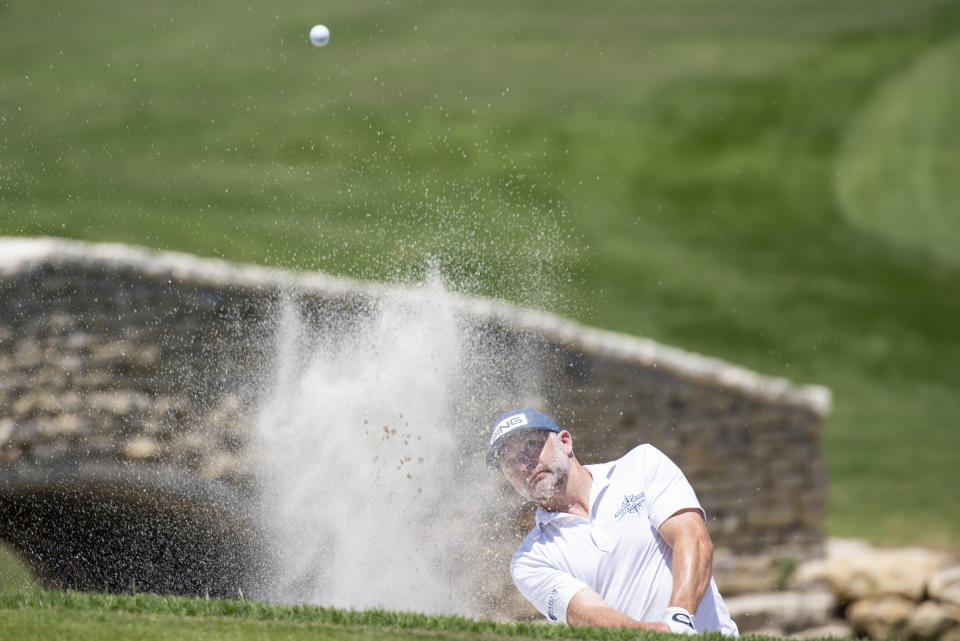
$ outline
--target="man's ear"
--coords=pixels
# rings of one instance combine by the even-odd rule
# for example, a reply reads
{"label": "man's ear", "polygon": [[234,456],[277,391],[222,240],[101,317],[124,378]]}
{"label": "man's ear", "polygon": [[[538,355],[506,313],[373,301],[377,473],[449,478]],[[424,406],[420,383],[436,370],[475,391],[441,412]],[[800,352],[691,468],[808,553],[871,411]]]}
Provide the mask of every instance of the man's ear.
{"label": "man's ear", "polygon": [[558,437],[562,444],[567,455],[572,458],[573,452],[572,436],[567,430],[562,430],[558,433]]}

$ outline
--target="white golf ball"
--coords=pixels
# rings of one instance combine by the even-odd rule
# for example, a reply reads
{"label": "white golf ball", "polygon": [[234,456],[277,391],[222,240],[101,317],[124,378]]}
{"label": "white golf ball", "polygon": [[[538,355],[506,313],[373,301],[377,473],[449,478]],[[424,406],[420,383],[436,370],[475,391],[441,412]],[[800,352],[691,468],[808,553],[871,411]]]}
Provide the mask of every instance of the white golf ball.
{"label": "white golf ball", "polygon": [[330,30],[325,25],[317,24],[311,28],[309,36],[311,41],[314,46],[321,47],[327,44],[330,39]]}

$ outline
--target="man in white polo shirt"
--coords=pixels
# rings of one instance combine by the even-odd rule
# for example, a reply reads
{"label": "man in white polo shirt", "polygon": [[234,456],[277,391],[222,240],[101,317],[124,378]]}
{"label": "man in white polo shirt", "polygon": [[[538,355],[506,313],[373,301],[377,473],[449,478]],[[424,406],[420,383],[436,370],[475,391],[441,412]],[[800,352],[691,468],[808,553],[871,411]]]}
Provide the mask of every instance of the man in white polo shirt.
{"label": "man in white polo shirt", "polygon": [[487,453],[487,465],[501,470],[514,488],[523,496],[539,503],[535,524],[511,560],[511,575],[522,594],[550,620],[567,624],[642,628],[687,634],[718,631],[726,635],[739,635],[711,575],[713,546],[705,525],[705,515],[690,484],[676,465],[652,445],[641,444],[616,461],[583,466],[574,457],[571,434],[558,426],[551,418],[532,408],[503,413],[496,421]]}

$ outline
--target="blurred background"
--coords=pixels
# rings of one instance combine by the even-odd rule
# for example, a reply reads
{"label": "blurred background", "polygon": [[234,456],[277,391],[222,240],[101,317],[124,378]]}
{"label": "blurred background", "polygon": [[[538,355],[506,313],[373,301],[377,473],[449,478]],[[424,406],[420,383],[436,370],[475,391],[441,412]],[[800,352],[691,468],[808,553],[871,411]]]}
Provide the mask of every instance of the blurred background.
{"label": "blurred background", "polygon": [[[244,262],[390,282],[413,282],[436,269],[456,291],[499,298],[729,360],[766,374],[830,386],[836,402],[822,437],[831,482],[827,534],[890,544],[914,543],[960,550],[960,395],[960,118],[960,1],[942,0],[701,0],[507,1],[353,0],[349,3],[176,0],[150,4],[103,0],[2,0],[0,12],[0,236],[49,236],[128,243]],[[328,24],[333,36],[325,48],[312,47],[306,34],[314,23]]]}

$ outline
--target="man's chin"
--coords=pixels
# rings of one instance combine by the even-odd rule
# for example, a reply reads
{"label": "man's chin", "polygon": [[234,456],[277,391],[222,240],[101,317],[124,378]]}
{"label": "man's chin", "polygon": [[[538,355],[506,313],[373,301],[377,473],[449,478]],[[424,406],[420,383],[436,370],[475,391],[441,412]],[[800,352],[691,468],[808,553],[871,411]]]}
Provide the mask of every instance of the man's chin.
{"label": "man's chin", "polygon": [[556,493],[556,485],[553,479],[546,475],[543,475],[529,490],[529,494],[531,498],[537,501],[542,501],[550,498]]}

